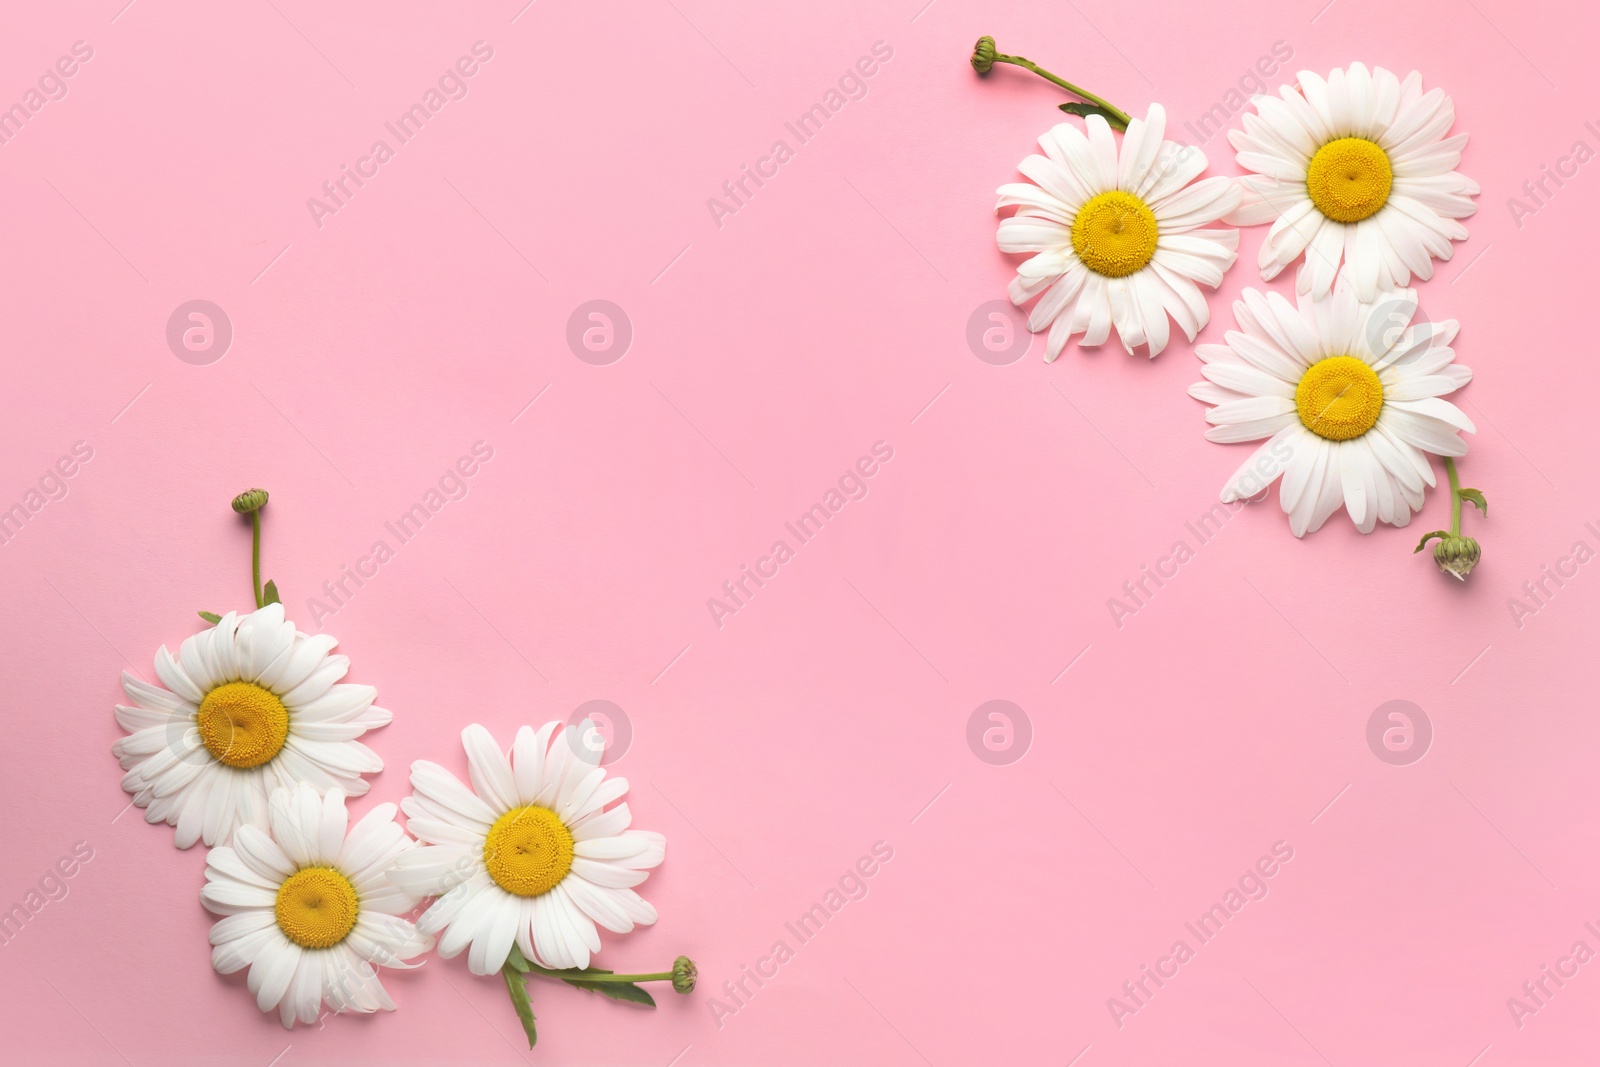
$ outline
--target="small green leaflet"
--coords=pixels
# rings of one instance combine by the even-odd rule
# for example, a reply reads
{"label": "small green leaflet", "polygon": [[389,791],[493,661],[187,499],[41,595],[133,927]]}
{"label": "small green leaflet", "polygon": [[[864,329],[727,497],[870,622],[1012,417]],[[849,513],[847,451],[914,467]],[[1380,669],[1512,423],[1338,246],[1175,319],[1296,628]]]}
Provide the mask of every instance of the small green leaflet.
{"label": "small green leaflet", "polygon": [[1127,126],[1119,118],[1100,106],[1082,102],[1069,102],[1058,105],[1059,109],[1065,112],[1082,117],[1086,117],[1090,115],[1098,115],[1104,118],[1112,128],[1125,131]]}
{"label": "small green leaflet", "polygon": [[[655,1001],[649,993],[634,983],[611,982],[584,980],[589,977],[614,974],[609,969],[593,968],[556,970],[532,967],[517,946],[513,945],[508,955],[506,966],[520,976],[530,971],[552,977],[557,977],[577,988],[599,993],[613,999],[655,1007]],[[511,980],[507,977],[508,989]],[[513,1001],[517,995],[513,992]]]}
{"label": "small green leaflet", "polygon": [[[574,977],[563,977],[563,981],[577,988],[593,991],[618,1000],[641,1004],[652,1008],[656,1006],[653,997],[638,985],[632,983],[587,981]],[[581,975],[596,974],[611,974],[611,971],[593,968],[587,968],[573,973]]]}
{"label": "small green leaflet", "polygon": [[1449,536],[1448,531],[1441,530],[1437,530],[1425,534],[1414,550],[1414,554],[1421,551],[1428,543],[1433,538],[1445,539]]}
{"label": "small green leaflet", "polygon": [[532,1009],[523,974],[508,959],[508,964],[502,968],[502,975],[512,1002],[529,1042],[529,1049],[535,1048],[537,1038],[535,1016]]}
{"label": "small green leaflet", "polygon": [[220,623],[222,617],[214,613],[202,610],[197,613],[202,619],[213,625]]}
{"label": "small green leaflet", "polygon": [[274,581],[269,580],[264,584],[263,601],[263,606],[270,604],[281,603],[278,591]]}
{"label": "small green leaflet", "polygon": [[1470,502],[1476,506],[1483,515],[1487,516],[1487,503],[1481,491],[1473,488],[1464,488],[1459,491],[1459,497],[1463,500]]}

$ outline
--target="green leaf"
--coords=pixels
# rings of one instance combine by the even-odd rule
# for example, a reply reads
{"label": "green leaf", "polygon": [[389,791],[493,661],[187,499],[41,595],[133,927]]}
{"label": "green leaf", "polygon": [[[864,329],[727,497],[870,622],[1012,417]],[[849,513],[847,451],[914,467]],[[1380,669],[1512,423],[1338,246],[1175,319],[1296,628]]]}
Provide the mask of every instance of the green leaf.
{"label": "green leaf", "polygon": [[535,1016],[532,1009],[523,974],[512,964],[502,968],[502,975],[512,1002],[529,1042],[529,1049],[535,1048],[537,1038]]}
{"label": "green leaf", "polygon": [[222,617],[216,613],[205,611],[199,611],[198,614],[202,619],[213,625],[220,623]]}
{"label": "green leaf", "polygon": [[1065,112],[1082,117],[1086,117],[1090,115],[1099,115],[1105,119],[1112,128],[1125,131],[1127,127],[1120,118],[1104,108],[1097,105],[1081,102],[1069,102],[1058,105],[1059,109]]}
{"label": "green leaf", "polygon": [[1444,539],[1449,536],[1448,532],[1443,530],[1437,530],[1425,534],[1414,550],[1414,553],[1420,552],[1428,543],[1431,539],[1436,538]]}
{"label": "green leaf", "polygon": [[281,602],[277,588],[274,581],[269,580],[264,584],[263,595],[263,606]]}
{"label": "green leaf", "polygon": [[1464,488],[1459,491],[1460,498],[1475,505],[1483,515],[1487,516],[1487,503],[1481,491],[1473,488]]}
{"label": "green leaf", "polygon": [[508,976],[513,973],[525,982],[525,974],[532,973],[558,978],[577,988],[599,993],[614,999],[644,1005],[653,1009],[656,1005],[652,996],[636,984],[611,981],[598,981],[593,979],[615,973],[607,969],[592,967],[586,968],[548,969],[532,965],[514,944],[507,957],[506,967]]}
{"label": "green leaf", "polygon": [[653,997],[641,987],[632,983],[585,981],[581,979],[564,977],[563,980],[576,988],[593,991],[615,999],[644,1005],[652,1008],[656,1006]]}

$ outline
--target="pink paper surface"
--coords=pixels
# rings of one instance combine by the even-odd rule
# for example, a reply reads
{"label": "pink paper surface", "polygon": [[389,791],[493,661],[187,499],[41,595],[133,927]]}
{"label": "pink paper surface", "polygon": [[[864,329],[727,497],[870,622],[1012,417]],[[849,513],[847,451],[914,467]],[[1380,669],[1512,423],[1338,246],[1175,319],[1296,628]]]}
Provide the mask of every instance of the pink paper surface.
{"label": "pink paper surface", "polygon": [[[0,909],[23,903],[78,842],[93,855],[0,949],[0,1028],[7,1062],[79,1064],[995,1064],[1592,1064],[1600,964],[1570,959],[1576,942],[1600,952],[1600,726],[1592,706],[1600,511],[1590,440],[1600,373],[1587,345],[1600,172],[1593,14],[1567,4],[1316,1],[738,4],[719,0],[424,4],[99,0],[14,10],[0,39],[0,103],[19,100],[79,42],[93,53],[0,149],[6,220],[0,266],[0,508],[21,502],[79,441],[90,457],[0,550],[8,732],[0,749]],[[1410,552],[1420,532],[1448,524],[1448,495],[1435,491],[1413,527],[1358,536],[1343,515],[1297,542],[1273,498],[1195,532],[1244,450],[1204,442],[1197,359],[1181,340],[1154,363],[1108,348],[985,362],[966,340],[1015,269],[995,248],[993,202],[1064,97],[1016,68],[979,81],[965,60],[983,32],[1137,113],[1160,101],[1184,141],[1212,109],[1237,127],[1236,93],[1277,44],[1294,56],[1268,84],[1362,59],[1446,89],[1471,140],[1460,168],[1483,185],[1471,236],[1420,290],[1424,315],[1462,320],[1458,357],[1477,374],[1462,403],[1479,428],[1461,469],[1493,507],[1467,519],[1485,560],[1465,586]],[[112,755],[117,677],[204,626],[194,612],[248,607],[248,532],[226,503],[249,485],[269,487],[265,564],[302,629],[331,631],[395,722],[367,738],[388,764],[353,810],[404,797],[415,758],[465,771],[457,733],[475,720],[502,738],[600,699],[621,708],[635,825],[666,833],[669,857],[642,890],[662,914],[656,927],[607,940],[599,965],[634,972],[693,955],[702,987],[650,1013],[546,982],[533,989],[542,1040],[530,1054],[500,983],[440,958],[385,980],[401,1010],[288,1032],[210,966],[199,888],[206,858],[127,808]],[[1373,714],[1398,699],[1432,738],[1420,761],[1386,763],[1367,739]],[[480,441],[493,455],[404,544],[389,530]],[[223,309],[232,340],[196,351],[168,345],[168,319],[195,299]],[[478,43],[489,52],[408,141],[387,131]],[[786,529],[877,448],[880,458],[822,530],[803,543]],[[892,852],[805,941],[790,928],[876,848]],[[871,75],[804,144],[788,127],[877,49]],[[1265,231],[1247,229],[1202,341],[1220,341]],[[1182,543],[1193,554],[1120,626],[1107,604]],[[1249,899],[1206,941],[1189,930],[1242,879]],[[731,615],[707,608],[749,565],[769,574]],[[732,214],[707,207],[748,165],[768,175]],[[332,212],[306,206],[348,168],[367,175]],[[1213,121],[1203,143],[1215,173],[1240,173]]]}

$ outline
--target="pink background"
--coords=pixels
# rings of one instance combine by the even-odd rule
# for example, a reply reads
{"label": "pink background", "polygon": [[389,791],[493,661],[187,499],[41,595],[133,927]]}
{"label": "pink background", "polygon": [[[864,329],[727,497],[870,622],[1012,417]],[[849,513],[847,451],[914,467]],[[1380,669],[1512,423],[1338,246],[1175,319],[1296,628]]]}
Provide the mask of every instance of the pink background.
{"label": "pink background", "polygon": [[[1590,962],[1519,1029],[1505,1002],[1600,924],[1600,730],[1591,699],[1600,567],[1585,566],[1519,627],[1507,603],[1600,521],[1591,411],[1600,376],[1587,344],[1600,171],[1585,167],[1520,227],[1505,202],[1581,140],[1598,149],[1593,24],[1558,3],[1274,0],[743,4],[716,0],[347,4],[94,0],[13,12],[0,43],[0,99],[18,98],[79,39],[94,56],[0,153],[6,221],[0,267],[0,506],[10,506],[80,440],[94,456],[0,553],[9,714],[0,759],[0,909],[19,903],[79,840],[94,856],[0,953],[0,1031],[12,1062],[171,1064],[455,1063],[672,1064],[930,1063],[1573,1064],[1594,1062],[1600,962]],[[1138,112],[1160,100],[1180,135],[1281,40],[1295,53],[1281,79],[1362,59],[1446,88],[1471,139],[1461,167],[1484,186],[1471,237],[1421,290],[1425,315],[1463,320],[1458,357],[1477,372],[1464,406],[1479,426],[1463,475],[1492,501],[1480,571],[1458,587],[1410,548],[1448,515],[1440,492],[1411,529],[1358,536],[1343,516],[1299,543],[1274,503],[1242,510],[1120,629],[1106,601],[1186,538],[1244,452],[1204,442],[1196,359],[1181,341],[1152,364],[1111,348],[996,366],[976,359],[964,335],[974,309],[1002,296],[1013,265],[994,249],[993,193],[1058,115],[1051,86],[1011,68],[980,82],[965,61],[981,32]],[[669,835],[668,861],[645,886],[658,926],[607,942],[601,965],[640,971],[692,954],[703,986],[650,1014],[559,986],[533,990],[543,1038],[530,1055],[499,981],[469,976],[463,956],[386,980],[401,1010],[288,1033],[208,964],[202,854],[127,811],[110,750],[118,674],[202,627],[193,612],[247,607],[248,535],[226,502],[248,485],[269,487],[265,568],[306,630],[314,597],[481,439],[495,457],[325,625],[396,720],[369,739],[389,765],[355,810],[404,796],[413,758],[463,768],[457,731],[478,720],[501,738],[600,698],[624,708],[635,736],[615,768],[630,779],[636,823]],[[705,604],[880,439],[895,452],[854,501],[719,630]],[[305,205],[479,39],[494,58],[321,229]],[[1106,1006],[1280,840],[1294,859],[1120,1029]],[[235,337],[220,361],[192,366],[167,349],[166,319],[193,298],[224,307]],[[568,316],[592,298],[624,307],[635,336],[621,361],[591,366],[567,348]],[[1368,749],[1367,719],[1393,698],[1420,705],[1435,730],[1425,759],[1394,767]],[[1019,704],[1034,735],[1021,761],[991,766],[967,747],[968,716],[992,698]],[[894,856],[808,945],[784,930],[880,840]],[[808,145],[784,130],[879,40],[894,54]],[[705,202],[782,137],[796,155],[719,229]],[[718,1028],[711,1002],[782,937],[797,954]],[[1264,232],[1248,231],[1203,339],[1220,340]],[[1220,136],[1203,145],[1218,172],[1238,172]]]}

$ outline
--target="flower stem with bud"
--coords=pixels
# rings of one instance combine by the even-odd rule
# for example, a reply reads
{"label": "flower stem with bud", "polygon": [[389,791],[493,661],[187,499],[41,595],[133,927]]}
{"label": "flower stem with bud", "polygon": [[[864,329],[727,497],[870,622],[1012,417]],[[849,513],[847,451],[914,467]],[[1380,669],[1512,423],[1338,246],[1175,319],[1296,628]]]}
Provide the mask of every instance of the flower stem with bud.
{"label": "flower stem with bud", "polygon": [[[249,514],[252,525],[252,576],[256,610],[268,604],[280,602],[278,591],[273,581],[269,580],[263,586],[260,564],[261,530],[261,511],[269,501],[269,494],[265,489],[254,488],[237,495],[231,502],[232,509],[240,515]],[[200,611],[198,615],[215,626],[222,618],[214,612]]]}
{"label": "flower stem with bud", "polygon": [[1073,103],[1059,105],[1062,110],[1079,115],[1100,114],[1115,128],[1125,131],[1132,117],[1102,98],[1067,81],[1042,68],[1028,58],[997,53],[993,37],[983,36],[977,42],[970,60],[972,66],[979,75],[987,75],[996,63],[1012,64],[1032,72],[1088,102],[1088,105]]}
{"label": "flower stem with bud", "polygon": [[697,977],[697,968],[688,956],[678,956],[670,971],[641,974],[618,974],[594,967],[561,969],[547,968],[529,961],[514,944],[502,969],[502,976],[532,1049],[536,1041],[535,1021],[527,991],[526,977],[531,974],[560,979],[575,987],[599,993],[609,997],[654,1008],[654,999],[636,983],[668,980],[678,994],[688,994],[694,989]]}
{"label": "flower stem with bud", "polygon": [[625,983],[630,984],[655,981],[670,981],[676,993],[687,994],[693,990],[697,976],[697,968],[687,956],[679,956],[670,971],[644,974],[618,974],[590,969],[580,970],[564,970],[547,968],[528,962],[527,972],[560,979],[576,978],[587,983]]}
{"label": "flower stem with bud", "polygon": [[1487,503],[1481,491],[1473,488],[1462,488],[1453,458],[1446,456],[1444,462],[1451,489],[1451,527],[1449,531],[1437,530],[1424,535],[1414,551],[1419,552],[1434,538],[1440,539],[1433,552],[1435,561],[1442,572],[1464,581],[1481,559],[1481,547],[1475,539],[1461,536],[1462,500],[1469,501],[1487,516]]}

